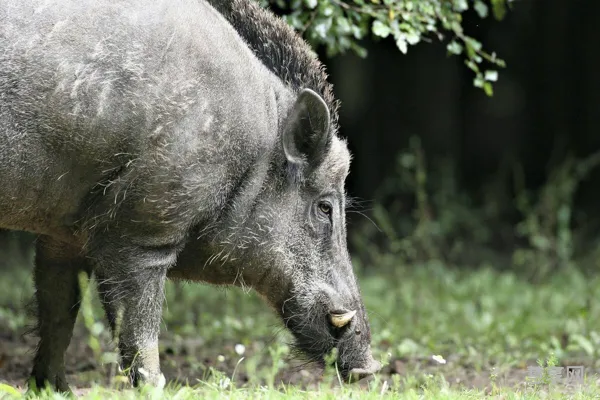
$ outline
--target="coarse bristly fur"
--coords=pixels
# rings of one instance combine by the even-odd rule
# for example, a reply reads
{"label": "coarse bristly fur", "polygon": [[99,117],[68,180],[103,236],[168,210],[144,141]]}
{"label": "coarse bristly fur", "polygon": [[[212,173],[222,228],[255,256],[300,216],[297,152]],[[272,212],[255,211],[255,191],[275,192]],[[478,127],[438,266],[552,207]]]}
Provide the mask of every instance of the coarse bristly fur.
{"label": "coarse bristly fur", "polygon": [[332,84],[328,80],[325,68],[312,49],[290,26],[271,12],[260,7],[256,1],[248,0],[208,0],[233,26],[260,60],[265,65],[287,84],[297,89],[309,88],[320,94],[328,107],[331,114],[331,129],[336,134],[338,129],[338,111],[340,103],[334,96]]}
{"label": "coarse bristly fur", "polygon": [[[143,381],[160,387],[166,383],[159,366],[158,341],[165,279],[171,278],[253,288],[262,295],[296,337],[297,348],[311,360],[320,362],[333,347],[338,347],[338,364],[344,377],[374,373],[381,366],[371,357],[369,324],[346,246],[344,182],[349,171],[350,156],[345,141],[337,136],[337,103],[323,67],[307,44],[282,21],[251,1],[158,0],[150,3],[142,0],[0,0],[0,210],[0,228],[29,231],[38,235],[35,271],[38,343],[31,382],[68,391],[64,368],[64,354],[70,340],[79,304],[78,273],[91,271],[97,279],[100,296],[120,351],[122,363],[135,385]],[[345,327],[334,327],[329,319],[330,314],[353,310],[358,312]]]}

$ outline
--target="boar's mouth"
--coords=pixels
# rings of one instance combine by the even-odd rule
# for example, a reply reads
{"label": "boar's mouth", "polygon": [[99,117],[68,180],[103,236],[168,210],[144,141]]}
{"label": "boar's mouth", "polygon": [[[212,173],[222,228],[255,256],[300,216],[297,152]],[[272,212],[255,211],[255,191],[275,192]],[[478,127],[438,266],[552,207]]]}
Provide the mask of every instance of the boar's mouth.
{"label": "boar's mouth", "polygon": [[324,313],[313,313],[317,315],[311,315],[311,313],[303,313],[301,310],[295,311],[289,306],[286,311],[281,316],[286,326],[290,331],[294,337],[294,341],[291,345],[293,352],[297,357],[305,359],[309,362],[317,364],[321,367],[325,367],[325,362],[324,358],[339,342],[332,331],[328,326]]}
{"label": "boar's mouth", "polygon": [[[370,332],[364,317],[364,310],[331,313],[319,307],[313,310],[303,310],[288,303],[283,311],[279,308],[281,318],[294,337],[294,341],[291,346],[294,355],[298,358],[323,368],[326,366],[326,357],[336,347],[338,351],[337,364],[338,371],[345,382],[353,382],[378,372],[381,368],[381,364],[372,357],[370,346]],[[341,321],[340,316],[345,314],[346,321]]]}
{"label": "boar's mouth", "polygon": [[363,378],[374,374],[381,370],[382,365],[372,357],[370,345],[368,345],[362,349],[356,349],[356,344],[347,338],[339,341],[336,347],[338,348],[338,365],[341,365],[340,372],[342,377],[346,382],[357,381]]}

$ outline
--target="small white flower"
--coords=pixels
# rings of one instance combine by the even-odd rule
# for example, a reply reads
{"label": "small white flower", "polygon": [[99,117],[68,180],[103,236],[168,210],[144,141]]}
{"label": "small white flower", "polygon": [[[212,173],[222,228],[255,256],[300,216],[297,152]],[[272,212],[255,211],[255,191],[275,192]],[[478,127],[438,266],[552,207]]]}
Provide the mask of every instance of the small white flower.
{"label": "small white flower", "polygon": [[432,359],[441,364],[446,364],[446,360],[440,355],[434,355],[433,354]]}
{"label": "small white flower", "polygon": [[239,355],[241,356],[242,355],[245,353],[245,346],[242,344],[236,344],[234,348],[235,352]]}
{"label": "small white flower", "polygon": [[225,357],[222,355],[218,355],[217,359],[219,362],[223,362],[225,361]]}
{"label": "small white flower", "polygon": [[219,384],[219,385],[221,389],[225,389],[230,386],[231,380],[227,377],[223,378],[225,379],[220,379]]}

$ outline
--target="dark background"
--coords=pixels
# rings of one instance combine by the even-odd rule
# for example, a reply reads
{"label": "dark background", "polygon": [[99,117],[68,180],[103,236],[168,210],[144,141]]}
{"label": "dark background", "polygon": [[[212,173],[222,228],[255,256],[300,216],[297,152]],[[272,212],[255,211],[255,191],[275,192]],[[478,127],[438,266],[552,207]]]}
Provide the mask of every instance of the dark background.
{"label": "dark background", "polygon": [[[596,115],[600,107],[600,31],[593,20],[600,11],[600,2],[580,0],[525,0],[515,2],[513,10],[500,23],[491,18],[482,20],[472,13],[467,14],[465,24],[466,32],[481,40],[486,50],[495,52],[507,62],[507,67],[500,70],[499,81],[494,84],[494,96],[490,98],[472,85],[473,75],[460,57],[446,55],[445,42],[420,43],[410,48],[407,55],[400,54],[392,40],[365,43],[370,53],[365,60],[350,54],[325,60],[337,94],[341,100],[341,133],[347,137],[355,159],[348,189],[359,196],[370,198],[395,161],[396,152],[407,146],[409,135],[419,135],[430,158],[440,155],[453,155],[459,167],[460,181],[474,192],[495,172],[506,157],[523,164],[528,184],[535,188],[546,180],[548,169],[571,152],[579,156],[585,156],[600,149],[600,118]],[[582,200],[592,204],[598,200],[597,176],[582,187]]]}
{"label": "dark background", "polygon": [[[513,204],[515,194],[512,170],[518,165],[522,169],[527,189],[536,192],[547,180],[550,172],[570,155],[585,157],[600,150],[600,32],[594,20],[600,12],[600,3],[592,0],[523,0],[515,2],[513,8],[501,22],[489,17],[483,21],[473,12],[466,14],[464,24],[466,33],[480,40],[487,51],[495,51],[508,65],[499,71],[499,81],[494,83],[494,97],[487,97],[482,90],[473,86],[473,75],[460,56],[448,56],[445,47],[447,41],[422,42],[409,48],[407,55],[400,53],[391,39],[365,43],[369,51],[366,60],[350,54],[328,59],[322,54],[342,105],[340,112],[341,133],[348,138],[354,159],[348,185],[349,194],[372,201],[385,178],[395,169],[397,153],[406,148],[412,134],[420,137],[428,162],[444,157],[451,158],[456,168],[456,180],[476,204],[482,197],[490,181],[499,179],[505,184],[503,220],[515,223],[518,217]],[[573,215],[573,229],[585,223],[588,232],[596,231],[600,208],[600,168],[591,173],[581,184],[576,192]]]}

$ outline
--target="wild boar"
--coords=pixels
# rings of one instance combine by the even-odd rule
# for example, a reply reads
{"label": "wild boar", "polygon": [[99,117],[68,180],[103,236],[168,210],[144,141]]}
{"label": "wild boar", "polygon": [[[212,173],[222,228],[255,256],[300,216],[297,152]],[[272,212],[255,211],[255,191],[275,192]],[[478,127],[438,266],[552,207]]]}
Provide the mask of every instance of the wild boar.
{"label": "wild boar", "polygon": [[223,1],[185,0],[29,0],[0,0],[0,228],[33,232],[38,235],[34,274],[39,342],[31,377],[37,388],[49,384],[61,391],[68,391],[63,358],[70,341],[80,298],[78,275],[82,270],[96,278],[101,299],[120,350],[122,367],[128,370],[133,384],[165,385],[159,362],[158,341],[165,279],[178,279],[250,287],[259,292],[278,313],[295,338],[297,346],[310,360],[321,363],[332,348],[338,348],[338,366],[345,379],[377,373],[381,365],[372,357],[370,326],[346,246],[345,184],[351,158],[345,141],[338,136],[337,103],[321,63],[306,43],[279,18],[248,0]]}

